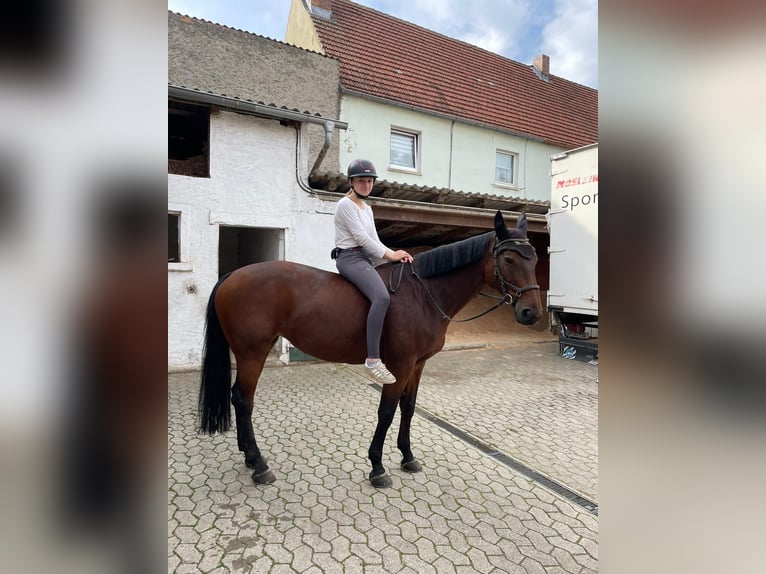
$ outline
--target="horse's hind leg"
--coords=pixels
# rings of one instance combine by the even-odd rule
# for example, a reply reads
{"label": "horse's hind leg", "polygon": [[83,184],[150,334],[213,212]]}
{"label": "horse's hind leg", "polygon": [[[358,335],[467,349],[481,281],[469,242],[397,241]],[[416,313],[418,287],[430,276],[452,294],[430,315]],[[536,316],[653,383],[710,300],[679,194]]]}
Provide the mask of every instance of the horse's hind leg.
{"label": "horse's hind leg", "polygon": [[247,406],[248,402],[244,395],[241,387],[239,374],[238,373],[234,385],[232,388],[231,402],[235,410],[235,414],[237,437],[238,447],[241,452],[245,453],[247,467],[253,467],[255,459],[254,454],[249,453],[255,440],[252,425],[246,422],[250,419],[248,412],[249,410]]}
{"label": "horse's hind leg", "polygon": [[378,423],[369,449],[368,454],[372,467],[369,477],[370,482],[377,488],[386,488],[392,486],[392,481],[382,464],[382,459],[383,447],[387,432],[391,425],[395,414],[398,397],[393,390],[399,385],[385,385],[383,389],[378,409]]}
{"label": "horse's hind leg", "polygon": [[411,421],[414,415],[418,388],[420,380],[425,363],[417,365],[399,401],[400,409],[400,424],[397,442],[397,446],[402,454],[401,468],[408,472],[419,472],[423,469],[414,456],[411,449],[410,437]]}
{"label": "horse's hind leg", "polygon": [[232,403],[235,410],[238,446],[240,451],[244,452],[246,465],[253,469],[252,480],[260,485],[274,482],[275,476],[268,466],[257,445],[252,424],[252,416],[255,390],[268,353],[266,353],[262,359],[238,361],[236,382],[232,389]]}

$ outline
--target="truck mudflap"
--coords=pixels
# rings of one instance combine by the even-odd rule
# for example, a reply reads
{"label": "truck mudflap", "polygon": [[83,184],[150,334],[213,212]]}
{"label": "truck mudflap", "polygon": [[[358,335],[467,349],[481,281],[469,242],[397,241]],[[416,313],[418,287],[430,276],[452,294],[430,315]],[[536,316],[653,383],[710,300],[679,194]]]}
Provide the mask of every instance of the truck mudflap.
{"label": "truck mudflap", "polygon": [[572,360],[594,364],[598,364],[598,345],[597,340],[586,340],[561,336],[559,339],[559,355],[565,359]]}

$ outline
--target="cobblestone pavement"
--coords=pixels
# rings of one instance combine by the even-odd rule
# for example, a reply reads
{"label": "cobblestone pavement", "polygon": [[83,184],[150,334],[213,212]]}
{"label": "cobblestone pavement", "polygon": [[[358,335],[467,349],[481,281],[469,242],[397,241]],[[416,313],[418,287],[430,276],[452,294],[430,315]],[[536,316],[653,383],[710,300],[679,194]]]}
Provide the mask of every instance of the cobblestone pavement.
{"label": "cobblestone pavement", "polygon": [[[356,366],[316,363],[297,366],[266,368],[259,384],[253,421],[259,444],[278,480],[269,486],[255,486],[237,448],[235,431],[212,437],[195,434],[197,373],[172,374],[169,379],[168,480],[168,572],[313,573],[581,573],[598,571],[598,517],[457,437],[420,414],[413,419],[412,445],[425,471],[412,475],[399,470],[400,452],[395,448],[398,414],[385,444],[384,462],[395,483],[390,489],[376,490],[367,480],[369,465],[366,452],[374,429],[379,395]],[[418,406],[595,501],[597,482],[596,417],[597,400],[596,367],[557,357],[557,344],[548,342],[491,349],[444,351],[428,362],[419,393]]]}
{"label": "cobblestone pavement", "polygon": [[418,393],[418,406],[446,420],[477,438],[595,502],[597,498],[598,463],[597,368],[592,365],[562,359],[557,353],[557,343],[528,343],[523,345],[495,349],[452,351],[439,353],[427,363]]}

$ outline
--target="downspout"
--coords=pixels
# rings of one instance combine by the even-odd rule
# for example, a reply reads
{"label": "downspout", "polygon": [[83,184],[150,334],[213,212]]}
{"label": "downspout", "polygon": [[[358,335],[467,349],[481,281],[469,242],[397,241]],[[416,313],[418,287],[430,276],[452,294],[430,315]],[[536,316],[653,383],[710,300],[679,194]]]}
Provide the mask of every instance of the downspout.
{"label": "downspout", "polygon": [[455,122],[454,118],[451,122],[450,129],[449,157],[448,180],[448,188],[452,190],[452,179],[451,179],[453,160],[453,154],[454,132],[454,128]]}
{"label": "downspout", "polygon": [[309,173],[313,173],[319,166],[324,158],[328,149],[330,148],[332,140],[332,135],[335,127],[335,123],[330,120],[324,121],[325,136],[325,140],[322,148],[311,169]]}
{"label": "downspout", "polygon": [[[302,157],[301,153],[302,147],[302,123],[295,123],[296,137],[296,161],[295,170],[296,180],[300,188],[304,191],[313,195],[318,195],[321,190],[314,190],[307,182],[302,179],[300,171],[302,163]],[[325,131],[325,141],[309,173],[309,175],[315,171],[323,160],[332,142],[332,135],[336,125],[335,121],[329,120],[325,120],[323,124]],[[326,192],[321,193],[323,196]]]}

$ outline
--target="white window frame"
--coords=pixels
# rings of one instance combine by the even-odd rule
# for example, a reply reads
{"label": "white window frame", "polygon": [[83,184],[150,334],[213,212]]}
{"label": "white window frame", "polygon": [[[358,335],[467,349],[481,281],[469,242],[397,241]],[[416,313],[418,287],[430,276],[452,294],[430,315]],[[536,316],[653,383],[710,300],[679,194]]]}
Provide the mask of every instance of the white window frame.
{"label": "white window frame", "polygon": [[[494,186],[509,189],[518,189],[519,154],[505,150],[500,149],[496,149],[494,171],[495,169],[494,178]],[[501,180],[497,178],[497,173],[500,168],[498,165],[498,155],[509,156],[512,160],[512,176],[510,182]]]}
{"label": "white window frame", "polygon": [[[420,163],[421,145],[422,145],[420,132],[392,126],[390,131],[389,144],[389,170],[416,174],[420,174]],[[413,159],[414,167],[401,165],[394,163],[394,155],[392,152],[391,137],[396,135],[413,139]]]}

